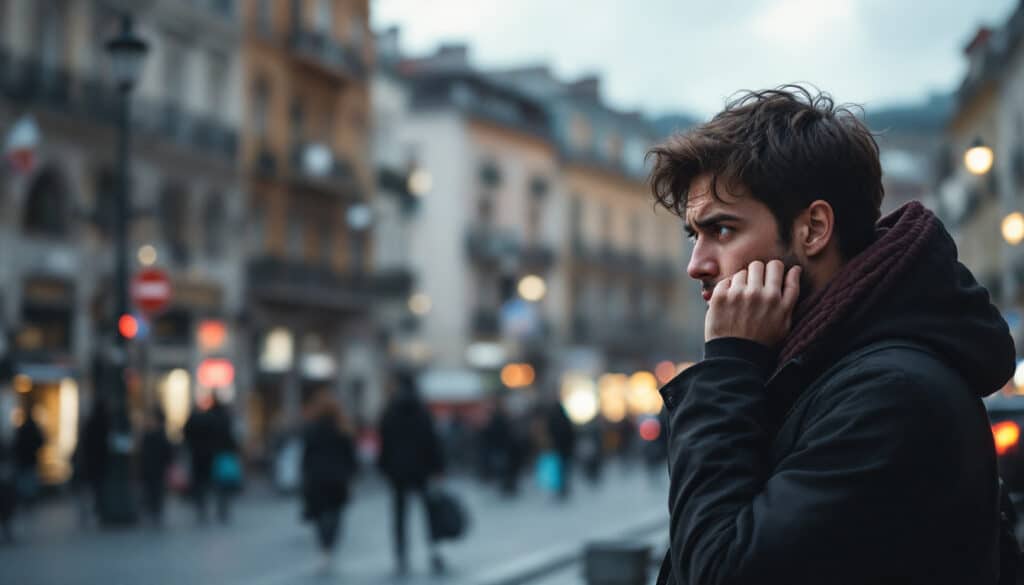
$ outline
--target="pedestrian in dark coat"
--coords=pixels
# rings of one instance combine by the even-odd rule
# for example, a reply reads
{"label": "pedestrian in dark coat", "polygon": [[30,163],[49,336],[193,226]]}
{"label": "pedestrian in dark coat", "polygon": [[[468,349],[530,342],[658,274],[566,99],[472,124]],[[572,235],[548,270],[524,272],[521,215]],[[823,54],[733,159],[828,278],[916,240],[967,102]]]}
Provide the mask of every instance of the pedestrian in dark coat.
{"label": "pedestrian in dark coat", "polygon": [[354,444],[340,406],[328,391],[320,391],[312,408],[311,419],[304,432],[302,463],[304,516],[314,523],[322,553],[322,568],[325,572],[331,568],[332,555],[340,526],[343,508],[349,500],[351,483],[357,467]]}
{"label": "pedestrian in dark coat", "polygon": [[207,410],[197,410],[191,414],[184,428],[184,439],[189,450],[191,467],[190,486],[199,521],[204,524],[207,520],[207,502],[210,491],[214,492],[216,502],[218,517],[223,524],[228,522],[230,515],[230,499],[235,487],[213,481],[213,467],[215,458],[220,454],[232,454],[237,456],[238,447],[233,435],[231,418],[227,410],[216,397],[212,397]]}
{"label": "pedestrian in dark coat", "polygon": [[985,290],[957,259],[956,245],[936,216],[914,201],[878,221],[883,193],[877,143],[856,114],[802,88],[786,87],[744,95],[707,123],[655,149],[651,183],[660,202],[684,216],[694,241],[689,273],[702,283],[706,312],[704,358],[661,389],[668,416],[670,547],[657,582],[674,585],[867,585],[871,584],[986,585],[1013,581],[1013,574],[1000,571],[1000,496],[993,437],[981,398],[999,390],[1015,371],[1015,349],[1008,328]]}
{"label": "pedestrian in dark coat", "polygon": [[80,444],[77,449],[81,453],[75,455],[76,467],[75,473],[79,479],[92,493],[92,511],[98,515],[102,508],[104,484],[106,476],[109,458],[109,446],[111,427],[111,422],[106,401],[102,397],[98,397],[83,427]]}
{"label": "pedestrian in dark coat", "polygon": [[13,542],[12,520],[16,508],[17,498],[15,483],[16,476],[12,453],[7,440],[0,436],[0,530],[7,542]]}
{"label": "pedestrian in dark coat", "polygon": [[23,423],[16,429],[13,445],[13,451],[17,493],[19,502],[30,508],[38,492],[39,480],[38,470],[39,458],[39,452],[45,441],[42,431],[31,414],[31,408],[27,406]]}
{"label": "pedestrian in dark coat", "polygon": [[146,426],[141,443],[139,468],[144,497],[145,509],[151,520],[157,525],[162,524],[166,487],[167,471],[173,459],[173,448],[167,437],[165,427],[165,418],[161,409],[155,409],[147,419]]}
{"label": "pedestrian in dark coat", "polygon": [[518,482],[522,464],[522,445],[518,434],[503,402],[498,400],[495,404],[491,417],[481,433],[482,453],[489,477],[493,476],[498,480],[500,492],[507,496],[514,496],[518,491]]}
{"label": "pedestrian in dark coat", "polygon": [[[378,466],[391,485],[393,493],[393,532],[398,573],[403,574],[408,571],[405,525],[407,501],[411,495],[417,496],[426,508],[426,490],[430,479],[440,475],[444,468],[440,440],[434,426],[433,417],[419,397],[414,377],[409,373],[403,372],[396,376],[395,389],[391,402],[383,414],[379,428],[381,444]],[[431,536],[430,543],[432,550],[431,560],[434,573],[444,572],[444,563]]]}
{"label": "pedestrian in dark coat", "polygon": [[561,482],[558,496],[562,499],[567,499],[571,491],[571,478],[574,460],[576,439],[576,429],[566,413],[561,403],[554,400],[549,406],[547,412],[547,430],[552,446],[559,457],[561,468]]}

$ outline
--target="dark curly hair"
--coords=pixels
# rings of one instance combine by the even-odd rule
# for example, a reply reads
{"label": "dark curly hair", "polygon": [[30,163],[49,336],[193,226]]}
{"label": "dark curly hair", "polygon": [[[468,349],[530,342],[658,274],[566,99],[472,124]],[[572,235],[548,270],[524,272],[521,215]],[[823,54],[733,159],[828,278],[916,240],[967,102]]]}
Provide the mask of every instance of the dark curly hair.
{"label": "dark curly hair", "polygon": [[647,152],[648,159],[654,158],[649,184],[657,203],[683,218],[691,182],[700,175],[710,172],[712,196],[720,199],[717,187],[722,180],[731,193],[747,193],[767,206],[777,221],[781,239],[787,246],[791,241],[791,228],[794,218],[816,200],[824,200],[833,207],[835,218],[835,230],[841,254],[848,260],[865,249],[873,240],[884,192],[878,146],[872,133],[850,106],[837,106],[828,94],[810,91],[802,86],[787,85],[769,90],[743,92],[710,121],[669,139]]}

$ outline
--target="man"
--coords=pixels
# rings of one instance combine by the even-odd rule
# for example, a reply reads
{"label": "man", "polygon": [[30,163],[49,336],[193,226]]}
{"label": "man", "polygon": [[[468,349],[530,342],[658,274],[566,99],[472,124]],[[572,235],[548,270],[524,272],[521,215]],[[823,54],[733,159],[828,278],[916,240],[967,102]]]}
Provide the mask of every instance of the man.
{"label": "man", "polygon": [[[396,374],[394,393],[388,406],[383,413],[379,427],[381,448],[377,465],[392,486],[393,502],[393,533],[397,571],[400,576],[406,575],[409,569],[406,536],[406,518],[407,502],[412,495],[418,496],[426,509],[428,482],[443,473],[444,465],[441,443],[430,412],[419,396],[415,379],[412,373],[404,370]],[[431,554],[431,571],[436,574],[442,574],[447,569],[444,560],[437,548],[433,532],[429,531]]]}
{"label": "man", "polygon": [[662,390],[669,418],[670,548],[657,582],[675,585],[858,584],[890,583],[993,584],[999,580],[999,491],[993,442],[981,397],[996,391],[1013,373],[1015,350],[1007,327],[984,290],[957,260],[955,244],[935,216],[914,202],[878,222],[883,194],[878,148],[870,132],[850,111],[798,86],[745,94],[708,122],[653,149],[652,191],[660,204],[683,217],[695,243],[687,272],[700,283],[706,304],[704,360],[684,372]]}

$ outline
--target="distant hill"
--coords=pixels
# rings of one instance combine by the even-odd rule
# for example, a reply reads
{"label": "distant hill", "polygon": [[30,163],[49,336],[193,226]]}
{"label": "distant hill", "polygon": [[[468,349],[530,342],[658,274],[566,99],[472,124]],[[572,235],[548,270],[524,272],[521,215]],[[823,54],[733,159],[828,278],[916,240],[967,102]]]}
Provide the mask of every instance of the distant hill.
{"label": "distant hill", "polygon": [[866,114],[867,125],[873,130],[878,131],[886,130],[905,132],[929,132],[942,133],[954,107],[954,97],[950,94],[934,94],[926,102],[915,104],[897,105],[879,108],[868,108]]}

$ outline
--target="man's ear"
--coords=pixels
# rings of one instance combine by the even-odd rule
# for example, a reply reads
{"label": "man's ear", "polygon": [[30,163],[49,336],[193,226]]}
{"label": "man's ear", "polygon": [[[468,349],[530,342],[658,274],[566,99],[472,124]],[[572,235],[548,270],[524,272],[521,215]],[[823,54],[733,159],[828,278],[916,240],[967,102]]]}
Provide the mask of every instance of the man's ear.
{"label": "man's ear", "polygon": [[807,258],[813,258],[824,252],[832,240],[835,226],[835,219],[833,210],[830,204],[822,200],[816,200],[810,204],[798,218],[794,231],[794,244],[799,247]]}

